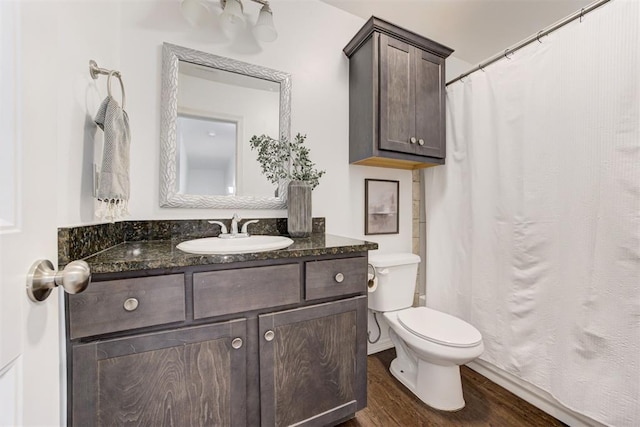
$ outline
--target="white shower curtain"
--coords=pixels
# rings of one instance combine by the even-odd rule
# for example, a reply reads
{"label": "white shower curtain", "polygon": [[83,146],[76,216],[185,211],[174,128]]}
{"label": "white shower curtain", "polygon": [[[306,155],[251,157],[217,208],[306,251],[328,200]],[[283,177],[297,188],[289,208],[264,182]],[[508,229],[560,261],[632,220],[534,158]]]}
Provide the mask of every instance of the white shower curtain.
{"label": "white shower curtain", "polygon": [[615,426],[640,426],[640,1],[615,0],[520,51],[448,87],[447,96],[447,165],[426,170],[427,248],[427,305],[462,317],[481,330],[486,348],[482,359],[548,392],[567,407],[603,423]]}

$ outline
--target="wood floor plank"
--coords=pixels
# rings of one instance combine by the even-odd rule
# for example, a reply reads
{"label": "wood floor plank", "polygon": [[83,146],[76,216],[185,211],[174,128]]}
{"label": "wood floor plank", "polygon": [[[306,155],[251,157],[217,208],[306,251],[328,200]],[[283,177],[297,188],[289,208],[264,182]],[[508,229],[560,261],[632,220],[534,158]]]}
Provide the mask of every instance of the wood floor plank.
{"label": "wood floor plank", "polygon": [[440,411],[426,405],[391,375],[388,369],[395,356],[395,350],[391,349],[368,356],[368,407],[357,413],[355,418],[340,424],[340,427],[374,427],[409,426],[448,427],[454,426],[471,427],[487,426],[498,427],[545,427],[566,426],[563,423],[523,400],[474,371],[466,367],[461,367],[463,390],[466,406],[462,410],[454,412]]}

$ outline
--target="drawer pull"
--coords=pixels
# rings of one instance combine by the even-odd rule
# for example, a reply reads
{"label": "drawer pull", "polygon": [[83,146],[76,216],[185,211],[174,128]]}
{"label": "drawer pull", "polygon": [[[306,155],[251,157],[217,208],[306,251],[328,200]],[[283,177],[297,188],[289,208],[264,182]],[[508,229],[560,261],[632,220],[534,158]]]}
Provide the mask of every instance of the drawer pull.
{"label": "drawer pull", "polygon": [[426,143],[425,142],[423,139],[419,139],[418,142],[419,145],[422,146]]}
{"label": "drawer pull", "polygon": [[410,140],[409,140],[411,144],[415,144],[417,140],[416,139],[415,137],[411,137]]}
{"label": "drawer pull", "polygon": [[243,344],[243,340],[242,339],[238,337],[238,338],[233,339],[232,343],[232,347],[235,349],[239,349],[241,348]]}
{"label": "drawer pull", "polygon": [[264,336],[265,340],[269,342],[273,340],[275,336],[275,334],[272,330],[268,330],[265,334]]}
{"label": "drawer pull", "polygon": [[123,306],[126,311],[130,312],[134,311],[138,308],[139,304],[139,301],[135,298],[129,298],[124,301],[124,302]]}
{"label": "drawer pull", "polygon": [[342,273],[337,273],[335,276],[335,281],[338,283],[342,283],[344,280],[344,274]]}

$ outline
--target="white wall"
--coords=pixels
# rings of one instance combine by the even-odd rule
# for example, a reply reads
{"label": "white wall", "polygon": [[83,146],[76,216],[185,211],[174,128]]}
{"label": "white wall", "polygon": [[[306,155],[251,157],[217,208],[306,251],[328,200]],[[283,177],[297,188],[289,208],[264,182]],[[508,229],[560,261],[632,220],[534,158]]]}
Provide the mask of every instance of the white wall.
{"label": "white wall", "polygon": [[445,81],[449,81],[467,72],[475,66],[472,64],[456,57],[454,52],[454,55],[449,56],[446,60]]}
{"label": "white wall", "polygon": [[[348,165],[348,61],[341,50],[365,21],[316,0],[272,1],[279,38],[276,42],[260,46],[224,40],[216,30],[194,30],[181,18],[178,1],[22,1],[22,87],[29,88],[23,100],[22,121],[30,142],[28,156],[39,156],[56,165],[55,170],[41,177],[43,192],[58,201],[43,206],[32,200],[24,209],[47,209],[59,227],[95,223],[92,190],[93,149],[96,129],[92,119],[106,94],[107,78],[101,75],[95,82],[88,73],[88,61],[93,58],[101,67],[121,70],[126,88],[127,106],[131,127],[131,219],[206,218],[230,217],[234,211],[205,209],[168,209],[158,207],[161,45],[168,42],[292,73],[292,133],[307,133],[313,161],[327,172],[313,196],[314,216],[326,217],[328,233],[364,239],[364,178],[396,179],[400,181],[400,235],[367,236],[378,243],[383,251],[411,251],[411,172],[405,171]],[[60,338],[56,332],[49,332],[46,344],[25,348],[25,425],[59,425],[65,417],[58,402],[65,397],[61,384],[64,347],[58,348]],[[237,211],[242,217],[286,216],[286,211]],[[58,307],[50,303],[47,314],[51,328],[57,328]],[[55,249],[56,230],[52,228],[43,239]],[[258,6],[250,2],[245,6],[253,21],[258,11]],[[32,403],[41,392],[45,397],[44,406],[36,410]],[[120,96],[118,83],[116,79],[111,84],[116,98]],[[37,369],[31,360],[40,361]]]}
{"label": "white wall", "polygon": [[[217,29],[214,21],[205,29],[193,29],[181,17],[179,1],[109,1],[57,2],[51,16],[58,30],[52,34],[24,34],[25,37],[47,37],[53,43],[51,55],[58,58],[51,74],[32,69],[29,78],[48,79],[50,89],[43,97],[56,97],[60,132],[48,142],[57,144],[59,153],[58,224],[64,226],[95,223],[91,193],[91,165],[94,129],[92,118],[106,92],[106,76],[94,81],[88,75],[88,59],[95,59],[101,67],[119,69],[123,74],[127,97],[126,109],[131,122],[131,198],[129,208],[132,219],[207,218],[232,216],[232,210],[160,208],[158,201],[161,56],[162,42],[168,42],[288,72],[292,75],[292,134],[306,132],[314,161],[327,172],[313,195],[313,216],[326,217],[328,233],[364,239],[364,178],[400,179],[400,235],[367,236],[380,244],[384,251],[411,251],[411,173],[405,171],[348,165],[348,61],[341,50],[365,21],[316,0],[293,1],[277,0],[271,3],[279,36],[276,42],[259,45],[245,41],[228,42]],[[238,211],[241,216],[250,217],[286,216],[286,211]],[[245,7],[250,20],[254,20],[259,8],[250,2]],[[119,100],[119,85],[114,81],[111,88]]]}

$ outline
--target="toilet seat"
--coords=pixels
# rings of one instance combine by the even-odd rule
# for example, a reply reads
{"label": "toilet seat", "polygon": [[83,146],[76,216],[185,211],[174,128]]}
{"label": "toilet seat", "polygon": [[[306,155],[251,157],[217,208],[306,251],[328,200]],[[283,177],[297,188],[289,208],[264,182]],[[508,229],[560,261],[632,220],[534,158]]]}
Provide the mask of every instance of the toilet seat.
{"label": "toilet seat", "polygon": [[466,322],[454,316],[425,307],[413,307],[408,309],[400,310],[397,314],[397,318],[399,322],[406,330],[423,339],[439,344],[454,347],[472,347],[479,344],[482,339],[480,332],[474,327]]}

